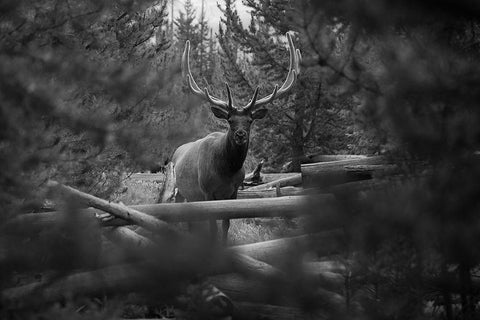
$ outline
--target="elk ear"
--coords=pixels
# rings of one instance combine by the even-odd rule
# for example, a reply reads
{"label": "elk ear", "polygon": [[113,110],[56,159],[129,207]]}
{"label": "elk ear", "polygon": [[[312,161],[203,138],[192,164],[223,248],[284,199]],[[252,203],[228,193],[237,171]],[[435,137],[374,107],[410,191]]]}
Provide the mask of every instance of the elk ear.
{"label": "elk ear", "polygon": [[268,111],[267,109],[263,108],[261,109],[255,110],[252,114],[252,119],[263,119],[266,115]]}
{"label": "elk ear", "polygon": [[212,113],[216,116],[215,117],[222,119],[228,119],[228,112],[222,109],[215,106],[212,106],[211,109]]}

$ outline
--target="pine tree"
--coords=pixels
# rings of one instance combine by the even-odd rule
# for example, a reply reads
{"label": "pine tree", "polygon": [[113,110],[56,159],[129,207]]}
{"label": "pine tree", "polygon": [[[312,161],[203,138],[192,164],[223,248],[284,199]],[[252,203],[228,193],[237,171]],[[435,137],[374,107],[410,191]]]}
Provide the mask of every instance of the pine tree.
{"label": "pine tree", "polygon": [[[223,21],[226,29],[225,38],[229,38],[251,57],[248,63],[251,67],[255,67],[256,72],[248,72],[253,75],[247,79],[240,70],[230,67],[237,78],[230,77],[242,86],[243,90],[252,92],[254,87],[258,85],[262,86],[265,94],[272,91],[275,83],[280,84],[285,78],[288,66],[288,53],[284,50],[280,50],[279,45],[286,32],[292,29],[291,24],[283,12],[288,12],[290,5],[289,1],[271,1],[267,4],[262,2],[246,1],[251,8],[252,19],[248,29],[244,29],[235,10],[231,9],[231,1],[225,1],[225,13],[226,17]],[[267,157],[272,159],[272,154],[279,155],[289,154],[289,157],[281,156],[269,162],[278,168],[289,159],[293,161],[291,169],[299,171],[301,161],[305,158],[306,148],[315,137],[316,130],[321,111],[319,107],[321,98],[322,86],[318,77],[308,77],[305,69],[289,97],[278,100],[270,107],[274,111],[269,114],[259,135],[263,139],[254,139],[253,150],[263,158]],[[225,46],[224,53],[232,52]],[[300,39],[296,38],[296,44],[301,44]],[[231,58],[229,64],[234,63]],[[279,140],[284,142],[278,144]],[[230,32],[231,36],[227,37]]]}
{"label": "pine tree", "polygon": [[204,76],[206,72],[207,68],[207,55],[209,36],[209,32],[208,21],[206,18],[205,13],[204,0],[202,0],[202,5],[201,10],[198,21],[199,21],[199,41],[197,49],[199,58],[199,72],[200,76]]}
{"label": "pine tree", "polygon": [[[0,91],[2,98],[2,141],[9,141],[18,130],[24,133],[15,135],[15,144],[3,144],[0,162],[5,170],[0,175],[0,183],[11,180],[10,196],[2,191],[0,202],[3,208],[14,208],[28,198],[33,200],[24,206],[38,208],[43,201],[27,193],[39,194],[35,188],[41,188],[46,179],[53,178],[76,186],[101,196],[108,197],[119,182],[123,170],[148,162],[146,153],[147,145],[138,141],[146,142],[152,137],[144,111],[156,104],[158,88],[163,85],[154,68],[144,68],[156,65],[156,57],[164,52],[168,44],[164,41],[155,42],[155,35],[165,29],[165,7],[154,1],[151,6],[119,5],[108,2],[101,4],[87,3],[71,6],[67,3],[43,0],[34,6],[13,5],[3,18],[9,22],[0,27],[4,36],[0,49],[2,53]],[[149,85],[152,80],[157,81],[155,91]],[[12,30],[18,21],[24,21],[18,29]],[[26,179],[8,178],[9,174]],[[140,140],[141,128],[145,129]],[[14,154],[17,160],[10,161]],[[16,211],[8,209],[9,214]]]}
{"label": "pine tree", "polygon": [[186,41],[189,40],[193,49],[193,56],[197,57],[196,50],[198,47],[200,42],[199,31],[199,25],[196,21],[196,11],[193,6],[190,0],[186,0],[184,6],[183,11],[180,12],[178,17],[175,20],[176,32],[176,38],[179,48],[183,48]]}
{"label": "pine tree", "polygon": [[205,66],[205,77],[209,83],[212,83],[213,75],[214,72],[216,67],[218,54],[216,47],[216,39],[213,34],[213,30],[210,28],[209,36],[208,41],[208,50],[206,51]]}

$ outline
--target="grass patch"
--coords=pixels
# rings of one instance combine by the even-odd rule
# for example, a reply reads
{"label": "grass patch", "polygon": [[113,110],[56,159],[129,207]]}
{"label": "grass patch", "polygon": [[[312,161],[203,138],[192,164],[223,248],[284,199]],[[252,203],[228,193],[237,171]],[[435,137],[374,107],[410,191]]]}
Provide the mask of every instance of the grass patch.
{"label": "grass patch", "polygon": [[157,203],[159,196],[163,183],[164,175],[154,175],[157,177],[154,179],[145,179],[143,176],[137,177],[134,175],[128,177],[123,180],[122,185],[113,197],[114,201],[123,203],[126,205],[149,204]]}

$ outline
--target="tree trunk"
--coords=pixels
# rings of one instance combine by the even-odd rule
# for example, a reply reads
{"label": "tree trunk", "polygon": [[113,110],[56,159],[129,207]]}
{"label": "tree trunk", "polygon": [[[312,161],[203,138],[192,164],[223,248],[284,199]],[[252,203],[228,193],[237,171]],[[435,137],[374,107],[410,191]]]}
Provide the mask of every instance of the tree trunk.
{"label": "tree trunk", "polygon": [[[304,144],[303,130],[304,126],[304,110],[299,110],[299,106],[295,106],[295,110],[294,119],[295,120],[294,127],[292,135],[290,142],[291,142],[291,154],[292,164],[291,164],[293,172],[301,172],[301,167],[302,161],[305,157]],[[300,101],[304,101],[301,98]]]}

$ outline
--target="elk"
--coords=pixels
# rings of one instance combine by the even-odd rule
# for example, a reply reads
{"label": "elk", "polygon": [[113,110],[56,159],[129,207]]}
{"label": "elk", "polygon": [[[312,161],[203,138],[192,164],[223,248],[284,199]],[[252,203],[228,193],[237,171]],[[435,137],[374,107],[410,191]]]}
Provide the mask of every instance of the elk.
{"label": "elk", "polygon": [[[226,82],[227,102],[211,95],[207,88],[201,90],[192,76],[189,59],[190,43],[187,39],[182,58],[182,75],[187,81],[189,87],[193,93],[211,104],[211,110],[215,117],[228,121],[228,132],[214,132],[201,139],[184,144],[177,148],[172,158],[175,172],[177,191],[177,201],[184,199],[190,202],[195,201],[203,201],[233,199],[237,199],[237,192],[244,179],[245,174],[243,166],[248,150],[251,124],[255,120],[264,118],[268,112],[263,106],[284,95],[293,87],[300,70],[301,53],[294,46],[291,35],[287,33],[290,58],[288,74],[282,86],[275,85],[273,93],[260,99],[256,99],[260,88],[256,88],[250,101],[244,107],[236,107],[233,103],[230,87]],[[223,244],[227,243],[230,220],[223,220]],[[217,229],[217,220],[210,220],[211,238],[216,239]]]}

